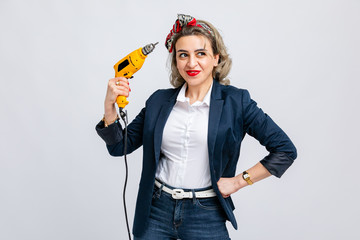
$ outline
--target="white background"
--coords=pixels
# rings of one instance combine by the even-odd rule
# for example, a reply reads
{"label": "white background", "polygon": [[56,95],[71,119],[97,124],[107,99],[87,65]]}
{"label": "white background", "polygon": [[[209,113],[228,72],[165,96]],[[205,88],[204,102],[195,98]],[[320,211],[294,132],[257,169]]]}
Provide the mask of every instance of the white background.
{"label": "white background", "polygon": [[[232,85],[249,90],[253,98],[289,135],[298,149],[298,158],[281,179],[273,177],[241,190],[234,195],[239,230],[235,231],[228,223],[231,239],[312,240],[359,239],[360,203],[358,180],[359,164],[359,130],[360,30],[360,0],[295,0],[183,1],[57,0],[1,0],[0,5],[0,125],[0,240],[70,240],[127,239],[122,202],[122,191],[125,171],[123,158],[114,158],[108,155],[104,143],[95,132],[95,125],[102,118],[103,104],[107,82],[114,74],[113,65],[128,53],[151,42],[160,42],[130,84],[132,90],[127,109],[131,120],[140,111],[149,95],[157,89],[170,87],[166,65],[168,54],[163,43],[179,12],[212,22],[220,30],[233,60],[233,67],[230,74]],[[130,173],[127,197],[129,218],[132,225],[137,190],[141,169],[142,150],[128,156]],[[238,173],[252,166],[268,153],[254,138],[245,137],[238,166]]]}

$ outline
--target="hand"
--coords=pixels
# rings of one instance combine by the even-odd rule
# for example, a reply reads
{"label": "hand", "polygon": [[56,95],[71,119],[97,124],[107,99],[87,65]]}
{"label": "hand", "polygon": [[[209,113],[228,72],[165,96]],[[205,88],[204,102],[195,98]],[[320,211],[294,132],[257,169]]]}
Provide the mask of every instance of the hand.
{"label": "hand", "polygon": [[219,190],[223,197],[226,198],[230,196],[232,194],[238,191],[241,187],[239,182],[237,178],[235,177],[231,177],[233,178],[220,178],[218,182],[217,183]]}
{"label": "hand", "polygon": [[116,98],[119,96],[123,96],[128,97],[131,90],[130,91],[129,83],[127,79],[123,77],[116,77],[118,78],[113,78],[109,80],[108,84],[107,91],[105,99],[105,104],[113,104],[116,102]]}
{"label": "hand", "polygon": [[117,78],[113,78],[108,81],[107,91],[104,104],[105,106],[105,119],[110,122],[111,121],[116,118],[117,113],[116,110],[114,103],[115,103],[118,96],[123,96],[128,97],[131,90],[129,86],[129,84],[128,79],[127,79],[123,77],[115,77]]}

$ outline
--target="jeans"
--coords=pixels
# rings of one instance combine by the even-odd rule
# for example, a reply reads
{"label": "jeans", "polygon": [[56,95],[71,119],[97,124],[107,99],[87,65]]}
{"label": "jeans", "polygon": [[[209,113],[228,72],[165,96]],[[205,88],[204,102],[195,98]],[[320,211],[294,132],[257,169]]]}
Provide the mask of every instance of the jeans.
{"label": "jeans", "polygon": [[[144,235],[140,237],[134,237],[134,240],[175,240],[179,239],[184,240],[230,240],[228,232],[225,224],[226,216],[217,197],[205,198],[195,199],[197,198],[176,200],[168,193],[163,191],[159,188],[155,187],[153,197],[148,227]],[[194,191],[204,190],[203,188],[189,191]],[[190,189],[184,189],[186,192]]]}

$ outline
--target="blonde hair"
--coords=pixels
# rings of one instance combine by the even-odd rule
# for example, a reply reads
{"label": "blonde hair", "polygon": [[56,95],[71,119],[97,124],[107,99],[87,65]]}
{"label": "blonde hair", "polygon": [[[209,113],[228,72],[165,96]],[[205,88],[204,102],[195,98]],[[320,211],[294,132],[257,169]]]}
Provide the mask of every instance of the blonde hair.
{"label": "blonde hair", "polygon": [[183,27],[181,31],[175,34],[173,41],[173,50],[170,56],[171,60],[171,64],[170,83],[175,87],[180,87],[185,81],[179,72],[177,68],[176,57],[176,51],[175,47],[176,43],[181,37],[188,36],[204,36],[210,41],[213,53],[215,55],[219,54],[219,61],[217,66],[213,70],[213,78],[223,85],[229,85],[230,81],[227,76],[230,71],[232,65],[232,61],[228,54],[222,38],[220,34],[214,26],[208,22],[201,20],[197,20],[197,23],[201,23],[207,25],[211,29],[211,33],[204,28],[196,26],[187,26]]}

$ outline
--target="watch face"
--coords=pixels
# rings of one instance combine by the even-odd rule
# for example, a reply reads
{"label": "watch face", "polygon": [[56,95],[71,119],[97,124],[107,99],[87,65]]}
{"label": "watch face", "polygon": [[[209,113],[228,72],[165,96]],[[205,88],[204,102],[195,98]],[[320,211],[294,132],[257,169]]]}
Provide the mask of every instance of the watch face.
{"label": "watch face", "polygon": [[245,180],[246,179],[250,177],[249,176],[248,174],[244,174],[243,176]]}

